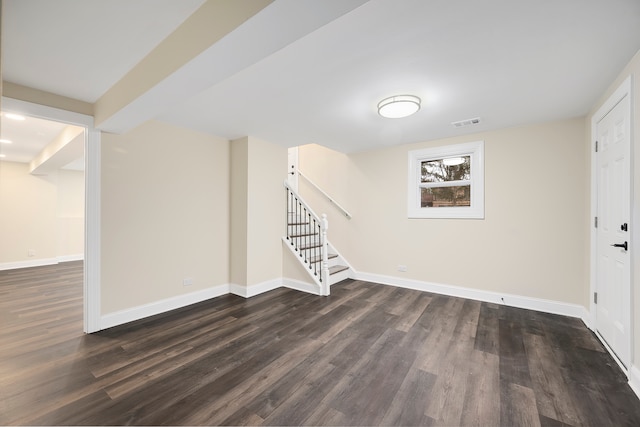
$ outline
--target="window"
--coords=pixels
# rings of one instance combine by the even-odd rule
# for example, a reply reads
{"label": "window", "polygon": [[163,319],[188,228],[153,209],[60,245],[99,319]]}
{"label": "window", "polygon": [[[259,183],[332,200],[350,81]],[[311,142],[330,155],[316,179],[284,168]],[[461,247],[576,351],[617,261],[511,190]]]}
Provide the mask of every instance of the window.
{"label": "window", "polygon": [[484,141],[409,151],[408,205],[408,218],[473,218],[480,219],[484,218]]}

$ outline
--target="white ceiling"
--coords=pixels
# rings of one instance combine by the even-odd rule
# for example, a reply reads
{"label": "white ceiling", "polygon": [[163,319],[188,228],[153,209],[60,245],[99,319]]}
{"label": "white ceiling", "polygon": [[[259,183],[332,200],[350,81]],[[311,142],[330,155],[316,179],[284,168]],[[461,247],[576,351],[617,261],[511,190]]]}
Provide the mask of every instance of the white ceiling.
{"label": "white ceiling", "polygon": [[3,80],[88,102],[93,103],[121,78],[200,6],[205,0],[3,0]]}
{"label": "white ceiling", "polygon": [[[289,23],[308,27],[278,49],[253,60],[194,94],[185,88],[180,96],[154,107],[154,118],[232,139],[248,135],[288,146],[315,142],[347,153],[403,143],[410,143],[480,131],[585,115],[633,55],[640,49],[640,0],[547,0],[525,1],[503,0],[350,0],[350,6],[319,27],[308,24],[304,15],[337,9],[346,0],[278,0],[237,29],[254,43],[292,29],[274,20],[273,33],[265,34],[264,20],[290,9]],[[203,0],[4,0],[3,32],[4,80],[89,102],[95,101],[201,4]],[[384,97],[407,93],[423,98],[422,110],[406,119],[384,119],[376,114],[376,104]],[[213,72],[210,60],[197,67],[193,63],[181,71],[193,81]],[[481,125],[456,129],[451,122],[480,116]],[[101,19],[90,19],[98,9]]]}
{"label": "white ceiling", "polygon": [[[165,38],[202,4],[204,0],[9,0],[5,0],[3,6],[3,80],[91,103],[95,102],[101,96]],[[11,140],[12,144],[0,145],[0,154],[5,154],[4,160],[28,163],[62,132],[66,125],[36,118],[28,118],[23,122],[12,121],[2,116],[0,128],[3,138]],[[80,159],[64,168],[81,171],[85,163]]]}
{"label": "white ceiling", "polygon": [[6,142],[0,142],[0,155],[6,155],[3,159],[17,162],[28,163],[48,144],[60,134],[67,125],[62,123],[31,117],[27,117],[23,120],[13,120],[6,117],[3,113],[0,117],[0,129],[2,129],[2,139]]}

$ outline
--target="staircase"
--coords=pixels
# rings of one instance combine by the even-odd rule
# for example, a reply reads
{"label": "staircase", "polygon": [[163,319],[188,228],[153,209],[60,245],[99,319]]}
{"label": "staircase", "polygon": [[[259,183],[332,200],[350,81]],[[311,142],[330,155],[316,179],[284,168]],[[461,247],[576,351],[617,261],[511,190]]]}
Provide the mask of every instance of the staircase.
{"label": "staircase", "polygon": [[350,271],[348,264],[335,248],[330,244],[327,238],[328,223],[326,215],[318,216],[285,181],[285,187],[287,195],[287,219],[286,223],[287,235],[283,239],[291,251],[305,268],[318,287],[320,295],[330,295],[330,286],[349,277]]}

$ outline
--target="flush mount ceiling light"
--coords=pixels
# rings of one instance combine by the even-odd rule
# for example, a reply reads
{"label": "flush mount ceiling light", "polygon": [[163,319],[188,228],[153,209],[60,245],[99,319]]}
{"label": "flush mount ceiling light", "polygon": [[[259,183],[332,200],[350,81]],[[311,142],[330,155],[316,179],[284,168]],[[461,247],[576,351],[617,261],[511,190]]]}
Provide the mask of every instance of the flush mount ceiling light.
{"label": "flush mount ceiling light", "polygon": [[421,101],[419,97],[411,95],[397,95],[384,99],[378,103],[378,112],[380,116],[387,118],[401,118],[409,116],[417,112],[420,108]]}
{"label": "flush mount ceiling light", "polygon": [[13,143],[12,142],[12,141],[7,139],[0,139],[0,143],[7,144]]}

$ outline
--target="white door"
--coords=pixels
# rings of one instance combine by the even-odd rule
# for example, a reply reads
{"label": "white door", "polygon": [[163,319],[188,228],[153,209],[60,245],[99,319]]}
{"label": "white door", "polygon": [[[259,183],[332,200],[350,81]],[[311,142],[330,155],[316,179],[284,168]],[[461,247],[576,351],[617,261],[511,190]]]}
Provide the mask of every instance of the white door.
{"label": "white door", "polygon": [[596,123],[597,152],[596,157],[597,184],[596,269],[596,293],[594,297],[596,317],[596,330],[623,364],[628,367],[630,356],[630,281],[631,255],[630,192],[630,121],[629,94],[627,94]]}

